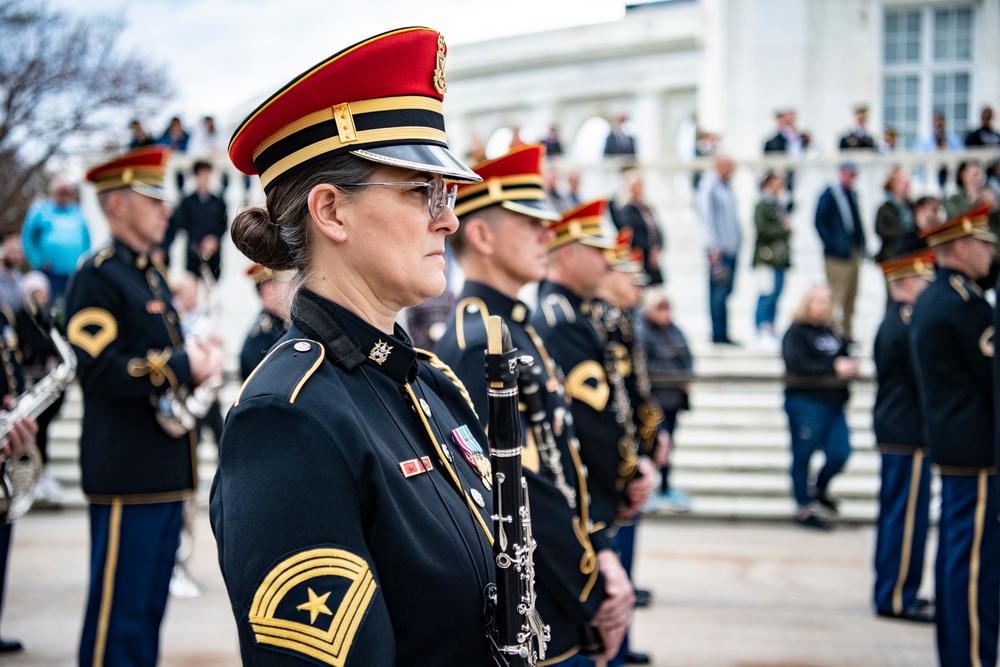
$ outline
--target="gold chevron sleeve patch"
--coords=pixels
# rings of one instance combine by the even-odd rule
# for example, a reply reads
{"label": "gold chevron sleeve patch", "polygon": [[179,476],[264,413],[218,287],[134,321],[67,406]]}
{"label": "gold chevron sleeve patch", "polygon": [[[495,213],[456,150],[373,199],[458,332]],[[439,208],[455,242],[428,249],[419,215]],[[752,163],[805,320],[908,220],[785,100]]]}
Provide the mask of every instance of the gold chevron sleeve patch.
{"label": "gold chevron sleeve patch", "polygon": [[336,667],[345,665],[355,637],[376,592],[377,586],[366,559],[345,550],[336,548],[316,548],[292,555],[279,563],[267,573],[255,593],[248,616],[256,643],[279,650],[295,652]]}
{"label": "gold chevron sleeve patch", "polygon": [[565,385],[571,397],[575,400],[579,400],[599,412],[605,409],[610,393],[610,389],[607,383],[603,367],[597,362],[590,359],[579,364],[568,374]]}
{"label": "gold chevron sleeve patch", "polygon": [[97,357],[107,346],[117,338],[118,332],[117,321],[109,312],[101,308],[91,307],[77,312],[71,319],[67,327],[67,335],[69,342],[77,346],[93,358]]}

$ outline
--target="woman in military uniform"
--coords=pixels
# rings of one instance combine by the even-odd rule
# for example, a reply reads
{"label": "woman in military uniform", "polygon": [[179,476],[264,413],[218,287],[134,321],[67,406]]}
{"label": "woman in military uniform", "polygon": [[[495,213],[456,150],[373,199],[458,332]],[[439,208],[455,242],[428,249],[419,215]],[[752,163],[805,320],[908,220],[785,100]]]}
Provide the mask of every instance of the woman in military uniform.
{"label": "woman in military uniform", "polygon": [[247,380],[227,419],[211,501],[211,517],[246,665],[316,664],[382,666],[494,665],[487,634],[493,573],[490,519],[492,503],[486,474],[466,461],[465,449],[485,448],[486,438],[466,398],[433,357],[418,355],[395,320],[399,311],[442,292],[445,237],[456,230],[453,181],[477,182],[479,178],[447,150],[442,114],[445,44],[438,32],[411,27],[380,35],[348,48],[306,72],[269,98],[238,127],[230,146],[230,158],[243,173],[259,175],[267,196],[266,208],[247,209],[235,218],[231,233],[237,248],[268,269],[299,271],[301,285],[293,300],[290,329]]}

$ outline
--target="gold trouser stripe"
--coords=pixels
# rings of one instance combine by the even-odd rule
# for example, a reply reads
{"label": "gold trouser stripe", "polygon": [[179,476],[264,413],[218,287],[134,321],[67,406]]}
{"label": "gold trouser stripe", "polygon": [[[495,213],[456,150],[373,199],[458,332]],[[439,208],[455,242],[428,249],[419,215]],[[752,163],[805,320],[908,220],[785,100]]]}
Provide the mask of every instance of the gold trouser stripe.
{"label": "gold trouser stripe", "polygon": [[95,667],[102,667],[104,663],[104,657],[106,645],[108,628],[114,591],[114,579],[116,574],[119,546],[122,505],[121,501],[117,499],[112,502],[109,526],[109,533],[107,551],[105,562],[101,602],[98,621],[97,635],[95,643],[93,663]]}
{"label": "gold trouser stripe", "polygon": [[492,547],[494,541],[491,532],[473,502],[471,498],[464,488],[460,480],[445,456],[437,439],[427,420],[416,396],[408,382],[405,387],[416,413],[419,417],[438,455],[439,459],[447,470],[453,482],[464,498],[470,510],[480,525],[490,544]]}
{"label": "gold trouser stripe", "polygon": [[[376,112],[402,110],[421,110],[435,112],[443,116],[443,104],[435,98],[416,95],[369,99],[347,103],[351,116],[355,115]],[[253,151],[253,160],[274,144],[300,131],[323,122],[335,120],[334,111],[334,104],[305,116],[282,128],[269,137]]]}
{"label": "gold trouser stripe", "polygon": [[898,615],[903,613],[902,598],[903,588],[910,564],[916,505],[918,498],[920,481],[923,459],[923,452],[918,450],[913,454],[911,468],[911,478],[904,522],[904,531],[902,541],[902,550],[897,581],[893,589],[892,604],[894,613]]}
{"label": "gold trouser stripe", "polygon": [[968,604],[970,628],[970,655],[972,667],[982,667],[978,646],[980,633],[978,609],[978,583],[980,568],[980,553],[984,526],[987,492],[988,477],[986,471],[981,471],[978,476],[977,501],[974,518],[974,532],[970,558],[968,594]]}
{"label": "gold trouser stripe", "polygon": [[374,129],[357,132],[357,141],[347,144],[341,141],[339,136],[327,138],[305,147],[281,159],[260,175],[261,186],[265,188],[276,178],[287,171],[313,158],[344,148],[349,148],[354,145],[359,149],[376,142],[399,140],[430,141],[446,144],[446,136],[443,131],[423,126],[398,127]]}

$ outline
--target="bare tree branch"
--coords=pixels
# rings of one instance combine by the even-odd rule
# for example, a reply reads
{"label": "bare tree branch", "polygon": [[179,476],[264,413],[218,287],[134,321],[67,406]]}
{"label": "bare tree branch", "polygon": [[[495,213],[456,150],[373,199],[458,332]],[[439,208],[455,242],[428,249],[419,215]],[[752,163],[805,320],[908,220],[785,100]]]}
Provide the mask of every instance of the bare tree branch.
{"label": "bare tree branch", "polygon": [[80,18],[33,0],[0,0],[0,109],[0,220],[5,220],[7,229],[20,224],[27,206],[44,182],[44,171],[52,158],[66,154],[71,143],[79,150],[94,150],[122,128],[128,118],[160,106],[172,93],[164,67],[152,65],[133,54],[121,54],[117,42],[125,23],[123,17],[95,16]]}

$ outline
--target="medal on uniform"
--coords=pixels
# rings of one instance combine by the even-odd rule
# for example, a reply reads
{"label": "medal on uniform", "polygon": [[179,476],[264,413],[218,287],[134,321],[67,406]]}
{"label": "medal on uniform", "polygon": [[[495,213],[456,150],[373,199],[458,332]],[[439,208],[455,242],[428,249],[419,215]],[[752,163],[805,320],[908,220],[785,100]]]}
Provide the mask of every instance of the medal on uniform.
{"label": "medal on uniform", "polygon": [[484,485],[489,491],[492,487],[492,471],[490,461],[466,424],[452,431],[453,440],[458,445],[467,461],[480,476]]}

